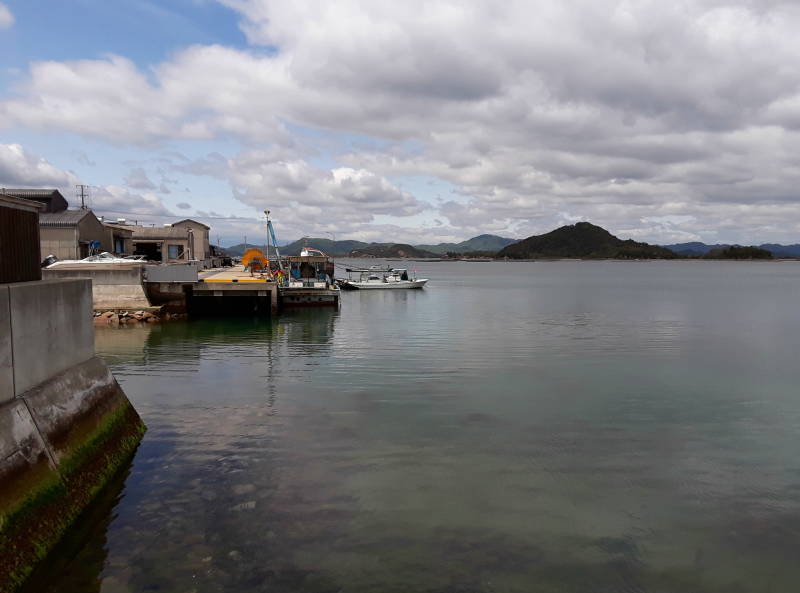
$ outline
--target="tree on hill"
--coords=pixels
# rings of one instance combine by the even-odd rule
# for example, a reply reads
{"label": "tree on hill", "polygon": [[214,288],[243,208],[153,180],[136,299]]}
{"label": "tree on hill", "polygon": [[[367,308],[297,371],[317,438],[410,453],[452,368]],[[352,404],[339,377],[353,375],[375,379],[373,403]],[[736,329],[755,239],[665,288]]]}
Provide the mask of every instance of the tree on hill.
{"label": "tree on hill", "polygon": [[707,259],[729,259],[740,260],[763,259],[773,259],[773,254],[768,250],[753,246],[732,246],[722,249],[714,249],[703,257]]}
{"label": "tree on hill", "polygon": [[680,257],[669,249],[630,240],[621,240],[602,228],[587,222],[580,222],[573,225],[568,225],[542,235],[529,237],[506,247],[496,254],[498,258],[521,259],[554,258],[616,259],[672,259]]}

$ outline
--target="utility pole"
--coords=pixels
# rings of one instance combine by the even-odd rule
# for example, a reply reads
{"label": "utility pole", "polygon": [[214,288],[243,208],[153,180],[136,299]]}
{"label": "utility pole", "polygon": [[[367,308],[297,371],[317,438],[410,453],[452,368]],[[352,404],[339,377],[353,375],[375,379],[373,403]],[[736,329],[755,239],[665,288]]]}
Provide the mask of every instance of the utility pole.
{"label": "utility pole", "polygon": [[89,186],[84,184],[76,184],[76,196],[80,197],[81,203],[81,209],[87,209],[86,203],[86,199],[88,196],[88,192]]}

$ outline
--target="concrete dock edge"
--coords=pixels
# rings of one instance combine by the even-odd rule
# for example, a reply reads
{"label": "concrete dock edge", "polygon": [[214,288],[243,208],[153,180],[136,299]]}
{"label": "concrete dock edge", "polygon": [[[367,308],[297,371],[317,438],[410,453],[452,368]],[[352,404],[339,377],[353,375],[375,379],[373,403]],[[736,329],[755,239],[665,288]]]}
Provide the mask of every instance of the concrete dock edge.
{"label": "concrete dock edge", "polygon": [[85,314],[91,303],[91,285],[87,280],[49,280],[0,286],[0,456],[0,593],[10,593],[17,589],[109,481],[132,457],[145,430],[145,426],[105,363],[94,355],[92,321]]}

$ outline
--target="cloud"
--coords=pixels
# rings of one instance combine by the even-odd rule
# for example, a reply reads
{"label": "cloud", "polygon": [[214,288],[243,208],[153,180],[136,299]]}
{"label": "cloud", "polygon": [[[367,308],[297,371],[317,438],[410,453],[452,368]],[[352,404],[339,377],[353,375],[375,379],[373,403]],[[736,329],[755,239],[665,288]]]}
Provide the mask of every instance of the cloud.
{"label": "cloud", "polygon": [[176,204],[176,207],[183,210],[186,210],[191,208],[191,204],[184,202],[180,202]]}
{"label": "cloud", "polygon": [[158,195],[150,192],[140,194],[131,192],[128,188],[113,184],[91,188],[89,204],[95,213],[124,217],[130,219],[148,220],[148,217],[175,216],[163,203]]}
{"label": "cloud", "polygon": [[131,170],[129,174],[125,180],[125,184],[130,187],[136,189],[154,190],[158,188],[149,178],[143,168],[138,167]]}
{"label": "cloud", "polygon": [[[239,13],[250,49],[193,45],[144,71],[122,55],[92,60],[35,62],[16,93],[0,101],[0,125],[68,131],[117,143],[148,146],[173,140],[233,140],[247,147],[238,157],[214,154],[202,160],[172,159],[175,171],[230,180],[236,197],[256,209],[286,203],[284,214],[296,231],[344,224],[354,232],[390,218],[407,218],[425,209],[422,200],[398,189],[403,176],[427,176],[445,181],[458,192],[441,203],[442,232],[504,229],[508,234],[547,230],[544,226],[583,217],[635,235],[674,236],[676,227],[663,216],[685,215],[688,234],[709,235],[718,227],[734,235],[748,231],[788,235],[800,229],[779,219],[799,219],[797,156],[800,145],[800,5],[769,0],[701,0],[668,4],[654,0],[601,0],[514,2],[425,0],[394,2],[343,0],[327,7],[311,1],[219,0]],[[337,164],[313,168],[313,148],[323,146]]]}
{"label": "cloud", "polygon": [[79,182],[78,178],[71,172],[59,169],[40,156],[29,153],[20,144],[0,144],[0,186],[7,187],[52,187],[67,192],[65,196],[71,195],[71,191],[75,184]]}
{"label": "cloud", "polygon": [[[74,186],[81,181],[74,173],[60,169],[39,156],[29,153],[20,144],[0,144],[0,187],[58,188],[73,207],[77,205],[74,198]],[[148,192],[143,194],[133,193],[127,188],[115,185],[88,187],[88,206],[98,214],[124,215],[133,214],[144,216],[157,215],[173,215],[157,195]]]}
{"label": "cloud", "polygon": [[5,3],[0,2],[0,30],[8,29],[13,26],[15,20],[14,16],[10,10]]}
{"label": "cloud", "polygon": [[260,212],[269,209],[289,233],[300,236],[315,232],[351,230],[374,222],[376,216],[409,217],[420,213],[427,207],[409,193],[404,191],[385,178],[365,170],[343,167],[330,170],[315,167],[302,160],[281,161],[272,159],[262,151],[248,151],[229,161],[226,174],[237,199]]}

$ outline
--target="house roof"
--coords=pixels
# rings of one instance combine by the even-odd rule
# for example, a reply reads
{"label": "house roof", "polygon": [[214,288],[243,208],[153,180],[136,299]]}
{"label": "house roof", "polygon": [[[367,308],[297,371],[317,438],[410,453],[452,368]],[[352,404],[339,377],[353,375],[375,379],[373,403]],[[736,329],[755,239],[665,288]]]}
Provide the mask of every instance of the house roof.
{"label": "house roof", "polygon": [[112,223],[104,221],[101,221],[104,227],[119,231],[124,231],[131,234],[135,231],[132,227],[116,223]]}
{"label": "house roof", "polygon": [[211,227],[200,222],[190,219],[187,218],[174,223],[173,223],[172,227],[183,223],[190,223],[201,226],[205,228],[210,230]]}
{"label": "house roof", "polygon": [[23,199],[13,196],[0,193],[0,204],[9,207],[37,212],[44,206],[39,202]]}
{"label": "house roof", "polygon": [[55,189],[41,189],[19,188],[0,188],[0,194],[4,194],[20,198],[34,199],[37,198],[51,198],[55,196],[63,197],[59,191]]}
{"label": "house roof", "polygon": [[45,206],[43,212],[47,213],[60,212],[68,209],[68,202],[57,189],[13,188],[0,188],[0,195],[8,195],[16,197],[39,202]]}
{"label": "house roof", "polygon": [[94,216],[91,210],[85,209],[77,210],[65,210],[60,212],[50,213],[40,213],[39,220],[40,226],[49,227],[70,227],[77,226],[86,216]]}

